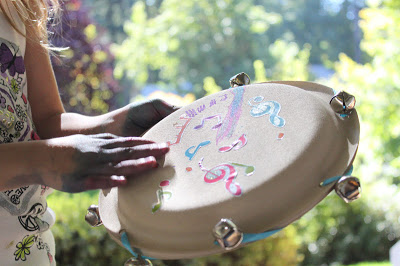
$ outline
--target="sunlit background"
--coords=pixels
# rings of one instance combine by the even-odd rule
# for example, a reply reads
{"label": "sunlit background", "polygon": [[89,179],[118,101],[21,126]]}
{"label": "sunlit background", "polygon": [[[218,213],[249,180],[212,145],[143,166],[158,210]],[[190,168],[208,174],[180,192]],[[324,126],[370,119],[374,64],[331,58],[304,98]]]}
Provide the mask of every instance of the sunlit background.
{"label": "sunlit background", "polygon": [[[66,110],[94,115],[113,110],[130,102],[157,97],[182,106],[208,94],[229,88],[228,78],[239,72],[248,72],[253,82],[277,80],[296,80],[315,81],[339,90],[344,90],[356,96],[358,113],[361,121],[361,141],[353,175],[360,178],[363,188],[362,199],[347,205],[333,193],[302,218],[273,237],[247,246],[231,253],[184,261],[153,261],[157,265],[389,265],[389,250],[400,238],[400,117],[400,30],[400,0],[194,0],[149,0],[145,1],[125,0],[65,0],[62,22],[55,28],[52,41],[55,46],[71,47],[59,57],[53,57],[53,64]],[[91,228],[84,220],[87,206],[97,203],[97,191],[71,195],[58,192],[49,197],[49,206],[56,212],[57,221],[53,229],[57,244],[57,260],[59,265],[122,265],[130,257],[129,253],[114,243],[108,236],[104,228]]]}

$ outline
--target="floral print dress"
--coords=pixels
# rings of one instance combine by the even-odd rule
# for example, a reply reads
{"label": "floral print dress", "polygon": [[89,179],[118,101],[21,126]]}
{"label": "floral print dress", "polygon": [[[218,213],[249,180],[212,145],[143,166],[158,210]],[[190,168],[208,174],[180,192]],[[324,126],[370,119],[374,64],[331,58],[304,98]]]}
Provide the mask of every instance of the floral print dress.
{"label": "floral print dress", "polygon": [[[0,265],[55,265],[55,248],[53,235],[49,229],[53,224],[55,217],[53,211],[47,207],[46,196],[52,192],[49,188],[41,185],[31,185],[0,192]],[[6,143],[39,140],[38,136],[35,132],[28,97],[26,74],[24,62],[25,46],[25,38],[13,29],[6,20],[4,14],[0,12],[0,145]],[[15,10],[10,10],[10,15],[24,31],[23,23],[19,20]],[[21,160],[28,160],[27,156],[21,153]],[[5,151],[0,158],[8,155]]]}

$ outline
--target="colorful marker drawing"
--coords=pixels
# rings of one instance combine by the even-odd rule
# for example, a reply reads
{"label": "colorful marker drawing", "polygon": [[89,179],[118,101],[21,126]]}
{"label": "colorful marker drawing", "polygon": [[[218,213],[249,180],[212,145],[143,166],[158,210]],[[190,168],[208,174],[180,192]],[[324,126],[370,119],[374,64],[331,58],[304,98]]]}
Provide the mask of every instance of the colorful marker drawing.
{"label": "colorful marker drawing", "polygon": [[247,138],[246,134],[243,134],[238,140],[234,141],[231,145],[225,146],[223,146],[219,148],[219,152],[227,152],[233,149],[233,150],[237,150],[241,148],[247,144]]}
{"label": "colorful marker drawing", "polygon": [[234,96],[233,100],[228,109],[228,112],[222,123],[222,125],[218,130],[216,138],[216,145],[226,137],[230,138],[234,132],[238,121],[241,115],[242,109],[243,98],[245,91],[244,85],[239,87],[236,87],[230,90],[230,91]]}
{"label": "colorful marker drawing", "polygon": [[224,101],[227,100],[228,97],[226,93],[224,95],[218,96],[220,97],[220,101]]}
{"label": "colorful marker drawing", "polygon": [[249,99],[248,103],[252,108],[250,112],[251,116],[256,117],[260,117],[266,115],[270,115],[269,121],[275,126],[278,127],[282,127],[285,125],[285,121],[282,117],[278,116],[278,114],[281,110],[281,106],[278,102],[274,101],[269,101],[261,102],[265,99],[264,98],[263,96],[257,96],[252,99],[252,101],[257,104],[253,105]]}
{"label": "colorful marker drawing", "polygon": [[212,99],[209,104],[209,107],[213,107],[212,106],[217,104],[216,99]]}
{"label": "colorful marker drawing", "polygon": [[[201,147],[205,146],[211,143],[210,141],[203,141],[205,142],[201,142],[197,147],[196,146],[192,146],[187,149],[185,153],[185,157],[186,156],[190,159],[188,160],[192,160],[195,155]],[[196,147],[196,149],[192,152],[190,151]]]}
{"label": "colorful marker drawing", "polygon": [[[207,109],[207,108],[206,104],[202,104],[198,106],[191,109],[186,110],[185,113],[187,117],[193,118]],[[212,99],[210,102],[208,107],[212,107],[212,106],[217,104],[217,103],[216,99]],[[223,97],[224,98],[219,100],[221,101],[225,101],[227,98],[227,94],[225,94],[219,97]]]}
{"label": "colorful marker drawing", "polygon": [[169,141],[167,141],[167,145],[170,146],[180,143],[182,136],[186,128],[192,119],[191,117],[187,117],[184,115],[183,115],[178,119],[185,120],[186,120],[184,124],[182,125],[177,125],[176,122],[173,126],[178,129],[180,129],[179,133],[178,134],[174,143],[172,143]]}
{"label": "colorful marker drawing", "polygon": [[250,176],[253,175],[255,168],[256,167],[252,166],[236,163],[231,163],[231,164],[236,166],[243,167],[245,168],[245,172],[246,176]]}
{"label": "colorful marker drawing", "polygon": [[207,183],[215,183],[223,179],[225,180],[225,187],[229,192],[235,196],[240,196],[241,194],[241,188],[239,184],[235,182],[234,181],[234,180],[237,176],[237,172],[236,170],[232,165],[228,164],[221,164],[207,171],[204,177],[204,181]]}
{"label": "colorful marker drawing", "polygon": [[238,173],[237,172],[234,166],[245,167],[246,176],[251,176],[254,172],[254,168],[255,167],[236,163],[230,163],[221,164],[209,170],[205,168],[202,163],[204,158],[200,158],[202,159],[198,163],[201,170],[206,172],[204,179],[205,182],[210,184],[215,183],[221,180],[225,180],[225,187],[232,195],[237,196],[241,196],[242,192],[242,189],[239,183],[235,182]]}
{"label": "colorful marker drawing", "polygon": [[221,120],[221,116],[219,115],[215,115],[207,117],[206,117],[202,119],[200,124],[194,127],[195,131],[196,130],[203,128],[205,121],[210,120],[216,118],[217,118],[217,122],[218,121],[216,125],[214,125],[211,129],[215,130],[216,129],[217,129],[222,125]]}
{"label": "colorful marker drawing", "polygon": [[152,212],[153,214],[159,210],[162,206],[162,205],[165,200],[169,200],[172,196],[172,192],[168,191],[163,191],[163,187],[168,186],[170,182],[168,181],[170,180],[163,180],[165,181],[161,181],[159,185],[159,188],[156,193],[157,197],[157,203],[154,203],[152,206]]}

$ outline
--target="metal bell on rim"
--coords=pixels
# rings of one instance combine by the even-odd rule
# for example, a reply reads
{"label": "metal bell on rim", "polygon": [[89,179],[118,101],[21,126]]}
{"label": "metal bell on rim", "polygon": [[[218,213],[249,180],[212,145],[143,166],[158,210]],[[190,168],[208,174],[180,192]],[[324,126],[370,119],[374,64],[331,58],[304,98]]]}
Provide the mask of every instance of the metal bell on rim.
{"label": "metal bell on rim", "polygon": [[227,219],[221,219],[216,225],[213,230],[213,234],[216,240],[220,245],[220,246],[226,250],[230,250],[235,248],[239,246],[241,243],[243,239],[243,234],[238,228],[231,220]]}
{"label": "metal bell on rim", "polygon": [[354,110],[356,102],[356,100],[354,96],[344,91],[340,91],[334,95],[330,101],[330,105],[333,110],[337,113],[341,115],[348,115]]}
{"label": "metal bell on rim", "polygon": [[234,87],[246,85],[250,84],[250,78],[246,73],[242,72],[238,74],[237,74],[230,78],[229,82],[231,87],[233,88]]}
{"label": "metal bell on rim", "polygon": [[86,216],[85,217],[86,222],[93,227],[96,227],[102,225],[102,223],[99,212],[99,209],[97,205],[92,205],[88,208]]}
{"label": "metal bell on rim", "polygon": [[357,199],[360,198],[361,194],[361,185],[358,178],[351,176],[342,176],[338,181],[335,186],[335,190],[338,195],[347,203],[348,203]]}
{"label": "metal bell on rim", "polygon": [[147,259],[139,258],[129,258],[124,264],[124,266],[151,266],[153,265],[151,261]]}

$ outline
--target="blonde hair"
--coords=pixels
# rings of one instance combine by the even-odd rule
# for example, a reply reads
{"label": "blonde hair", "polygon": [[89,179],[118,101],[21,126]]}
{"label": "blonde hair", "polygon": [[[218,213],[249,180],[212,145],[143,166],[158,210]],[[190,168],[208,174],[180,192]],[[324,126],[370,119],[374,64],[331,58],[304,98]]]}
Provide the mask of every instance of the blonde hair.
{"label": "blonde hair", "polygon": [[27,34],[18,26],[18,24],[12,16],[12,8],[16,11],[20,19],[26,27],[30,29],[29,36],[33,41],[38,42],[43,46],[47,48],[50,48],[48,41],[48,30],[47,28],[49,19],[53,19],[58,17],[60,9],[60,4],[58,0],[0,0],[0,9],[4,14],[7,20],[10,24],[17,32],[27,38]]}

